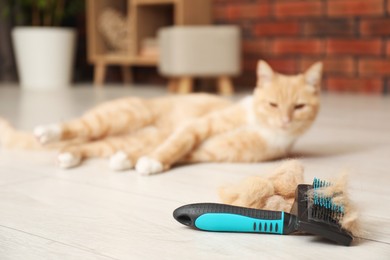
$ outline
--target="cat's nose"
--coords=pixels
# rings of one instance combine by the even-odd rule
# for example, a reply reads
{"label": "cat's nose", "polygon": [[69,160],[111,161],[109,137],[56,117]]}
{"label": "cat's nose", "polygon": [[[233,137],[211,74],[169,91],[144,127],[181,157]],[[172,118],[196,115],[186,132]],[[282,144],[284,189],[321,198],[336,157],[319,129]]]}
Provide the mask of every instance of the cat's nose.
{"label": "cat's nose", "polygon": [[285,116],[287,117],[283,117],[282,119],[282,123],[285,125],[287,125],[291,123],[291,117]]}
{"label": "cat's nose", "polygon": [[285,128],[289,126],[291,122],[291,117],[286,117],[288,116],[282,118],[282,127]]}

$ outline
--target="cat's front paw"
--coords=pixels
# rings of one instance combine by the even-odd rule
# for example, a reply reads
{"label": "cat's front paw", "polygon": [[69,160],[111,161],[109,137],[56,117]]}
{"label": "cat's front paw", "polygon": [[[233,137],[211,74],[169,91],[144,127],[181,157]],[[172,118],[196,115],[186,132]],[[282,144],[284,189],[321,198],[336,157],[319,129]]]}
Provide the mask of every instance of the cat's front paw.
{"label": "cat's front paw", "polygon": [[128,156],[125,152],[121,151],[118,151],[118,152],[111,156],[109,160],[109,165],[110,169],[117,171],[121,171],[130,169],[134,166],[132,162],[128,157]]}
{"label": "cat's front paw", "polygon": [[41,144],[46,144],[52,142],[59,141],[61,138],[62,133],[62,129],[60,125],[58,124],[50,124],[52,125],[39,126],[35,127],[34,131],[33,132],[36,137]]}
{"label": "cat's front paw", "polygon": [[158,161],[152,158],[144,156],[139,159],[138,160],[136,166],[136,171],[142,175],[150,175],[162,172],[164,168],[161,162]]}
{"label": "cat's front paw", "polygon": [[72,168],[79,165],[81,162],[81,157],[80,157],[68,152],[64,152],[66,153],[61,153],[59,154],[57,159],[59,167],[65,169]]}

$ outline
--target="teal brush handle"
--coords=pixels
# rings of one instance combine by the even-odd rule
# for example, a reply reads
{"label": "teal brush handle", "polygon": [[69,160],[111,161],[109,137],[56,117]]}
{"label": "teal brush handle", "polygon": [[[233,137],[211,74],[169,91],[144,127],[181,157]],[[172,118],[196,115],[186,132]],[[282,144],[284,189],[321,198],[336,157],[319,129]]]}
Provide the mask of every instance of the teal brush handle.
{"label": "teal brush handle", "polygon": [[175,210],[173,214],[176,220],[183,224],[200,230],[211,231],[234,232],[249,232],[258,233],[281,234],[288,234],[296,230],[294,223],[296,219],[295,216],[279,211],[271,211],[232,206],[223,204],[209,203],[199,203],[197,204],[191,204],[183,206]]}

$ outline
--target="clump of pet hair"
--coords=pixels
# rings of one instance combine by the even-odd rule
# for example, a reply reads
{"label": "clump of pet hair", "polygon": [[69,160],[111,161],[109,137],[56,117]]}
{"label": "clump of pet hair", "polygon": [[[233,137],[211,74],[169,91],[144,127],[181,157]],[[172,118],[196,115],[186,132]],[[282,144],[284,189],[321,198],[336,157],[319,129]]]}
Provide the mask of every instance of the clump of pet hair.
{"label": "clump of pet hair", "polygon": [[293,203],[297,185],[303,182],[303,173],[304,169],[302,164],[297,160],[288,160],[273,171],[269,177],[255,176],[248,177],[238,184],[226,186],[219,189],[219,195],[223,203],[237,206],[261,209],[285,211],[289,212]]}
{"label": "clump of pet hair", "polygon": [[[332,198],[332,203],[336,205],[342,206],[344,209],[344,216],[341,218],[339,223],[342,228],[350,232],[354,236],[356,237],[361,235],[361,230],[360,225],[358,220],[359,216],[358,211],[353,203],[349,198],[347,190],[348,190],[348,175],[346,172],[342,172],[338,177],[330,180],[329,185],[316,189],[315,191],[319,196],[330,197]],[[313,198],[314,190],[312,189],[308,191],[308,198],[312,200]]]}
{"label": "clump of pet hair", "polygon": [[[297,160],[288,160],[284,162],[268,176],[252,176],[247,178],[235,185],[224,186],[219,189],[219,194],[220,198],[223,203],[238,206],[259,209],[269,210],[290,212],[295,198],[295,190],[298,185],[303,183],[304,166]],[[330,181],[331,185],[316,190],[320,196],[331,197],[334,204],[343,205],[344,209],[344,216],[340,220],[341,227],[348,231],[355,237],[361,234],[360,226],[358,220],[358,212],[353,204],[349,199],[347,192],[347,174],[343,173],[337,178]],[[308,190],[308,199],[313,199],[313,190]]]}

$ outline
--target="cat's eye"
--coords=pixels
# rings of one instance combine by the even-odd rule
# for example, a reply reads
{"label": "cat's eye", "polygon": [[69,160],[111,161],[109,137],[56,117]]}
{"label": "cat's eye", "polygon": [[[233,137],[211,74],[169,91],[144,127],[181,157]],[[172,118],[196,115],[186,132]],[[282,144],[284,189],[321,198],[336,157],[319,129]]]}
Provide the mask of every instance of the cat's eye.
{"label": "cat's eye", "polygon": [[274,108],[277,108],[279,106],[277,104],[273,102],[269,102],[269,105]]}
{"label": "cat's eye", "polygon": [[304,108],[306,105],[304,104],[298,104],[294,106],[294,109],[297,110]]}

